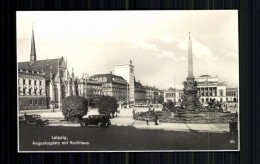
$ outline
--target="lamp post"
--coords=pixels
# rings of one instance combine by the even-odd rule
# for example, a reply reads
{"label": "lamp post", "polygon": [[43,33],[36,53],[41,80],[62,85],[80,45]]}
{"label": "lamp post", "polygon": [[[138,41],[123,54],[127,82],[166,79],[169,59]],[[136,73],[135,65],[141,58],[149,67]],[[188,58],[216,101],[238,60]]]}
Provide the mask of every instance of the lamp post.
{"label": "lamp post", "polygon": [[128,100],[129,102],[128,95],[128,82],[126,82],[127,88],[127,94],[126,98],[127,104],[127,108],[129,108]]}
{"label": "lamp post", "polygon": [[150,101],[149,105],[151,105],[151,97],[152,99],[151,90],[151,86],[150,88]]}
{"label": "lamp post", "polygon": [[85,73],[83,73],[83,76],[81,77],[83,77],[85,81],[85,86],[84,84],[85,88],[85,97],[87,100],[87,82],[86,81],[89,75]]}

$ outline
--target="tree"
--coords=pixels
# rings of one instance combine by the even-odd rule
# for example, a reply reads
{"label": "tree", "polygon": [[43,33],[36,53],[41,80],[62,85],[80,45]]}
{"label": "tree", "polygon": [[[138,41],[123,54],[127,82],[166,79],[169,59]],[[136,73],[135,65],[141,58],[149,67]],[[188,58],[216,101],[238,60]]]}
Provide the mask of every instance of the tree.
{"label": "tree", "polygon": [[101,114],[111,114],[112,112],[113,116],[117,110],[118,106],[117,101],[115,97],[107,96],[102,96],[104,95],[100,96],[97,102],[98,113],[99,112]]}
{"label": "tree", "polygon": [[168,100],[166,101],[168,102],[164,103],[163,110],[166,111],[175,112],[176,109],[175,108],[176,102],[171,101],[173,100]]}
{"label": "tree", "polygon": [[71,96],[69,96],[64,99],[62,103],[62,113],[65,119],[66,120],[73,121],[77,121],[82,119],[84,115],[86,115],[88,111],[88,100],[83,97],[75,95]]}
{"label": "tree", "polygon": [[157,95],[157,102],[161,104],[164,102],[164,96],[163,95],[159,95],[158,97]]}

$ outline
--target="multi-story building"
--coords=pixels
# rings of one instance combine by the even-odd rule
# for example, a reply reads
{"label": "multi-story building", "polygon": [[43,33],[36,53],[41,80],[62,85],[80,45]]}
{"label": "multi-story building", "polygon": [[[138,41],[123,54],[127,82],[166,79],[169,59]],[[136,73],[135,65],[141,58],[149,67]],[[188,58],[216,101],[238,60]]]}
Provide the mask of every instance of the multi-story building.
{"label": "multi-story building", "polygon": [[103,95],[113,96],[119,101],[125,101],[130,98],[127,97],[127,92],[129,92],[129,87],[127,87],[128,83],[127,82],[123,77],[115,75],[110,73],[111,74],[97,74],[93,76],[90,77],[90,79],[97,81],[102,84],[102,91]]}
{"label": "multi-story building", "polygon": [[135,104],[142,104],[146,103],[146,90],[144,86],[139,82],[141,81],[136,82],[135,80]]}
{"label": "multi-story building", "polygon": [[238,88],[226,88],[226,102],[238,102]]}
{"label": "multi-story building", "polygon": [[182,100],[182,98],[184,94],[183,90],[178,89],[170,87],[169,89],[164,92],[164,102],[168,102],[166,101],[170,100],[174,102],[181,102]]}
{"label": "multi-story building", "polygon": [[33,70],[27,69],[23,69],[19,66],[18,73],[18,89],[19,101],[18,99],[19,105],[19,109],[21,110],[34,109],[39,109],[46,108],[46,78],[45,73],[43,69],[41,70],[31,69]]}
{"label": "multi-story building", "polygon": [[135,79],[134,72],[134,64],[133,66],[131,59],[129,64],[118,64],[114,65],[114,74],[122,77],[126,80],[129,85],[129,90],[128,94],[129,94],[130,103],[134,105],[135,103],[135,86],[134,77]]}
{"label": "multi-story building", "polygon": [[146,85],[145,87],[146,91],[146,101],[148,104],[155,103],[156,103],[156,98],[158,95],[158,88]]}
{"label": "multi-story building", "polygon": [[202,102],[207,102],[211,100],[212,99],[216,99],[216,100],[221,102],[226,100],[226,84],[225,82],[221,83],[219,82],[218,77],[219,76],[202,75],[194,79],[197,83],[198,93]]}
{"label": "multi-story building", "polygon": [[49,108],[50,103],[54,103],[56,106],[60,107],[62,100],[66,97],[75,94],[74,77],[70,77],[69,72],[67,68],[67,61],[65,61],[63,57],[55,59],[36,60],[36,50],[33,30],[32,29],[31,50],[30,57],[30,61],[24,62],[18,62],[18,74],[19,80],[18,78],[19,86],[18,84],[19,90],[19,109],[30,109]]}
{"label": "multi-story building", "polygon": [[91,79],[76,79],[77,86],[76,88],[78,95],[84,97],[88,99],[95,99],[100,95],[102,95],[102,83],[99,82],[95,80]]}

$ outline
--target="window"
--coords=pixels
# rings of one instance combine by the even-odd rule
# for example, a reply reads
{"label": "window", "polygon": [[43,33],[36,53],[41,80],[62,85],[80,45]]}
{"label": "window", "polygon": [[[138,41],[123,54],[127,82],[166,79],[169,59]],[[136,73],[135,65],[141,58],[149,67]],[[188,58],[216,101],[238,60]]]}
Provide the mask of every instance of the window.
{"label": "window", "polygon": [[29,80],[29,85],[31,85],[31,80]]}
{"label": "window", "polygon": [[42,85],[42,81],[40,81],[40,87]]}
{"label": "window", "polygon": [[37,89],[34,89],[34,93],[36,96],[37,92]]}
{"label": "window", "polygon": [[42,89],[40,89],[40,96],[42,93]]}
{"label": "window", "polygon": [[23,88],[23,96],[25,94],[26,90],[27,89]]}
{"label": "window", "polygon": [[24,78],[23,80],[23,84],[26,84],[26,80]]}
{"label": "window", "polygon": [[29,93],[31,96],[31,89],[29,89]]}
{"label": "window", "polygon": [[33,105],[33,100],[30,100],[30,105]]}
{"label": "window", "polygon": [[223,90],[222,89],[218,92],[220,92],[220,96],[223,96]]}
{"label": "window", "polygon": [[35,85],[37,85],[37,81],[35,79],[34,84]]}

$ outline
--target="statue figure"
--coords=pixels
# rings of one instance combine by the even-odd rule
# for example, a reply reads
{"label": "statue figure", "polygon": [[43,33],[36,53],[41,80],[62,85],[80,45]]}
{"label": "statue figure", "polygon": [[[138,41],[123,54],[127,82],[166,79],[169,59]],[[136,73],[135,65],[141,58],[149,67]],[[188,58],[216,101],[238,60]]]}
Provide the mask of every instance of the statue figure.
{"label": "statue figure", "polygon": [[184,87],[187,87],[187,82],[185,80],[183,83]]}
{"label": "statue figure", "polygon": [[197,81],[194,81],[194,87],[197,87],[198,85]]}

